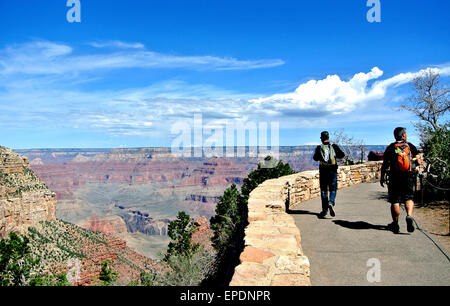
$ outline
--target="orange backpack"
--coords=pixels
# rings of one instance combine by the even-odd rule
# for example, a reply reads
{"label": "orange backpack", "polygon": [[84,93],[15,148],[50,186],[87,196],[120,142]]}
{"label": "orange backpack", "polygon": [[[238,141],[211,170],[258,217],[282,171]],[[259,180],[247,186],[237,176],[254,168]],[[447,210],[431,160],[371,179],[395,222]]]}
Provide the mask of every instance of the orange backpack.
{"label": "orange backpack", "polygon": [[400,143],[396,143],[394,144],[395,158],[395,169],[400,172],[403,172],[412,171],[412,156],[410,146],[406,143],[402,142]]}

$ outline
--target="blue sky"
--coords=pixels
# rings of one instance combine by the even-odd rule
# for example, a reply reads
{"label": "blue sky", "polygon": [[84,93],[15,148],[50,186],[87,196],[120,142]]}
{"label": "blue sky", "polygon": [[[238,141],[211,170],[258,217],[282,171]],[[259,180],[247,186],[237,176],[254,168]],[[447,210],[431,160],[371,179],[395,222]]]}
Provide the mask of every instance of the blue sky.
{"label": "blue sky", "polygon": [[369,23],[366,18],[368,8],[365,0],[297,1],[195,1],[81,0],[81,23],[69,23],[66,19],[66,0],[0,0],[0,145],[14,148],[125,147],[170,146],[176,136],[170,129],[178,122],[192,122],[194,114],[201,114],[205,125],[219,126],[225,122],[279,122],[279,145],[298,145],[318,142],[320,131],[344,129],[347,134],[364,140],[366,144],[386,144],[392,141],[392,131],[397,126],[407,126],[411,141],[418,142],[412,123],[414,116],[395,110],[411,93],[408,81],[421,70],[431,67],[439,70],[446,83],[450,72],[449,17],[450,2],[446,1],[381,1],[381,23]]}

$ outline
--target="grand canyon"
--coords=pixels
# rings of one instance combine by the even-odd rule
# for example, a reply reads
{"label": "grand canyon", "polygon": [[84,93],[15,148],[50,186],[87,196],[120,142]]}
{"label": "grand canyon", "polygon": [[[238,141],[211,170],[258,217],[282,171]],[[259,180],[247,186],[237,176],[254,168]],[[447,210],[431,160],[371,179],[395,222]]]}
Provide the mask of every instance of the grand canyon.
{"label": "grand canyon", "polygon": [[[14,150],[19,154],[28,157],[31,169],[56,195],[56,217],[61,220],[75,224],[86,229],[116,236],[126,241],[127,246],[147,257],[158,260],[166,248],[169,241],[167,234],[169,222],[175,218],[178,211],[186,211],[194,219],[208,219],[215,214],[215,207],[218,197],[233,183],[240,186],[251,170],[255,169],[261,158],[253,157],[211,158],[182,158],[173,156],[168,148],[135,148],[131,149],[42,149]],[[279,158],[290,165],[294,171],[303,171],[317,167],[312,158],[314,146],[297,146],[295,147],[280,147]],[[383,147],[370,146],[374,151]]]}

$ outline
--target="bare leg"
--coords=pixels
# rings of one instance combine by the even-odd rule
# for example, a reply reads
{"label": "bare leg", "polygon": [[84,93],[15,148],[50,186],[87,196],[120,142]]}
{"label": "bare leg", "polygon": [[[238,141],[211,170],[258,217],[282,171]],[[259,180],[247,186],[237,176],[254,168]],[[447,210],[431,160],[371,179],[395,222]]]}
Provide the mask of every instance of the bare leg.
{"label": "bare leg", "polygon": [[408,216],[412,216],[414,207],[414,202],[411,200],[407,200],[405,204],[406,212]]}
{"label": "bare leg", "polygon": [[391,212],[392,218],[395,223],[398,223],[398,221],[400,214],[400,204],[398,203],[394,204],[391,204]]}
{"label": "bare leg", "polygon": [[414,228],[412,215],[414,206],[414,202],[412,200],[408,200],[405,204],[407,215],[406,219],[407,227],[408,232],[414,232],[415,228]]}

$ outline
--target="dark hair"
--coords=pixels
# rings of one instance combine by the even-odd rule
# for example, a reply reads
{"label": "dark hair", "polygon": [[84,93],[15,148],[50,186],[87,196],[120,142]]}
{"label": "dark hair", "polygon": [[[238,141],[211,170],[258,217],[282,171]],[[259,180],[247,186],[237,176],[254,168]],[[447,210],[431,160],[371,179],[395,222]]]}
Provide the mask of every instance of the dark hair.
{"label": "dark hair", "polygon": [[402,139],[405,132],[406,132],[406,128],[402,127],[398,127],[396,128],[395,128],[394,132],[394,136],[397,141],[401,140]]}
{"label": "dark hair", "polygon": [[329,140],[329,133],[328,131],[325,131],[321,132],[321,140]]}

